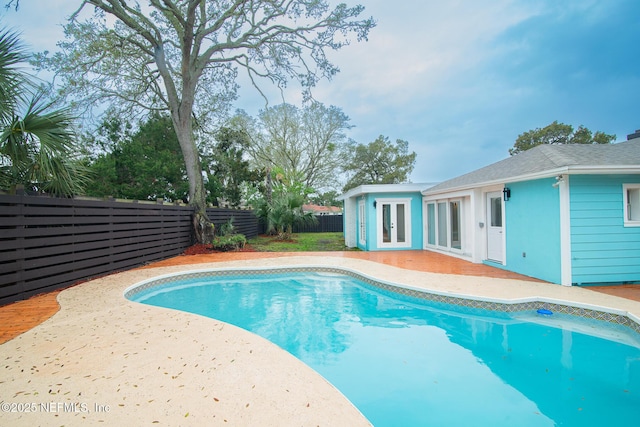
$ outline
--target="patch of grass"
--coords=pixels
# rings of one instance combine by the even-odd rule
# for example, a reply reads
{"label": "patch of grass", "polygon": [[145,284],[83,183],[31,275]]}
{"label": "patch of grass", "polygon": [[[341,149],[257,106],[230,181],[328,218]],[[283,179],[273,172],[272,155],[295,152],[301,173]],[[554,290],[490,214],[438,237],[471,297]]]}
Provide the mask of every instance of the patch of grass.
{"label": "patch of grass", "polygon": [[292,252],[315,251],[343,251],[354,250],[345,246],[344,241],[344,237],[342,233],[339,232],[335,233],[301,233],[293,234],[291,240],[287,241],[282,241],[278,240],[273,236],[266,236],[262,235],[248,240],[247,244],[257,251],[266,252]]}

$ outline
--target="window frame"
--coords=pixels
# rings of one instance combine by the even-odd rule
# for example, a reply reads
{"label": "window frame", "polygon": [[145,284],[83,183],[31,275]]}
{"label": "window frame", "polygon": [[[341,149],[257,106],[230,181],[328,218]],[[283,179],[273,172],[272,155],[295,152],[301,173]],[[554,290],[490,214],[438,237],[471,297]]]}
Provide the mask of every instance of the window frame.
{"label": "window frame", "polygon": [[[453,253],[463,254],[465,246],[465,214],[464,210],[465,206],[464,197],[450,197],[452,198],[436,199],[425,201],[427,211],[425,247]],[[452,225],[451,204],[456,202],[458,208],[459,238],[460,248],[456,248],[453,244],[452,237]],[[431,216],[429,213],[429,205],[433,205],[433,219],[434,243],[429,242],[431,235],[431,225],[429,221]],[[445,208],[441,211],[439,208],[440,205]],[[443,219],[445,224],[440,223]],[[439,227],[444,224],[444,227]]]}
{"label": "window frame", "polygon": [[[640,183],[636,184],[623,184],[623,209],[624,227],[640,227]],[[629,199],[629,192],[633,192],[634,196],[631,201]],[[629,217],[634,214],[634,219]]]}

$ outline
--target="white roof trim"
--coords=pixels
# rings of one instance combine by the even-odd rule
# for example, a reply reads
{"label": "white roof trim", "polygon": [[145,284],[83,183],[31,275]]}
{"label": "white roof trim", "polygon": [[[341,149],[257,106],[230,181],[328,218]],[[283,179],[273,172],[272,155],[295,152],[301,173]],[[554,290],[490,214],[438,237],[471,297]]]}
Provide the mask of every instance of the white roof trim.
{"label": "white roof trim", "polygon": [[412,192],[420,192],[435,185],[435,183],[406,183],[402,184],[379,184],[361,185],[350,190],[337,197],[337,200],[345,200],[349,198],[356,197],[364,194],[377,193],[389,193]]}
{"label": "white roof trim", "polygon": [[640,174],[640,166],[619,165],[607,166],[572,165],[530,174],[520,175],[488,181],[480,182],[448,188],[433,192],[430,192],[428,188],[422,191],[422,195],[430,195],[443,194],[495,185],[504,184],[508,182],[519,182],[552,177],[562,174]]}

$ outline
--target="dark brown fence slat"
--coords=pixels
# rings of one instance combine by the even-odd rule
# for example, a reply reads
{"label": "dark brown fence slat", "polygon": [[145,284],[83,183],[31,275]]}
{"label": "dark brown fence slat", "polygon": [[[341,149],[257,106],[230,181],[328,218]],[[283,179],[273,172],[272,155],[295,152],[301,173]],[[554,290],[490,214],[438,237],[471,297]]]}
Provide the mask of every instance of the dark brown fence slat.
{"label": "dark brown fence slat", "polygon": [[343,219],[342,215],[316,215],[317,224],[310,224],[298,225],[293,227],[293,232],[297,233],[306,232],[343,232]]}
{"label": "dark brown fence slat", "polygon": [[[25,298],[40,293],[62,288],[84,280],[139,266],[151,262],[178,255],[193,243],[191,218],[193,211],[191,207],[153,203],[51,198],[43,196],[0,195],[0,305]],[[233,216],[236,230],[250,238],[258,234],[257,220],[252,211],[227,209],[208,209],[208,213],[218,228]]]}
{"label": "dark brown fence slat", "polygon": [[[292,229],[293,233],[301,233],[306,232],[310,233],[327,232],[343,232],[343,215],[316,215],[317,222],[314,224],[294,225]],[[265,233],[265,225],[259,222],[259,234]]]}
{"label": "dark brown fence slat", "polygon": [[[100,242],[111,239],[115,240],[132,237],[132,232],[129,226],[127,229],[110,232],[100,228],[96,227],[92,233],[77,233],[67,232],[57,234],[53,240],[50,236],[37,236],[26,238],[19,243],[17,239],[11,240],[6,240],[3,244],[3,249],[14,249],[21,247],[25,249],[36,248],[43,248],[53,246],[77,244],[92,242]],[[175,234],[182,235],[188,235],[190,231],[190,224],[180,224],[167,227],[163,227],[165,235]],[[135,236],[141,238],[145,236],[153,236],[157,235],[157,230],[153,228],[149,229],[142,228],[135,231]],[[0,253],[0,261],[2,261],[2,253]],[[8,250],[5,254],[10,254]]]}
{"label": "dark brown fence slat", "polygon": [[244,235],[248,238],[256,237],[259,233],[258,227],[258,223],[253,211],[244,210],[226,209],[219,208],[217,209],[207,209],[207,213],[211,221],[216,225],[216,233],[223,224],[227,222],[231,218],[233,218],[233,224],[236,230],[236,232]]}
{"label": "dark brown fence slat", "polygon": [[20,275],[23,271],[18,269],[20,266],[15,262],[12,263],[0,264],[0,288],[5,285],[16,282],[20,279]]}

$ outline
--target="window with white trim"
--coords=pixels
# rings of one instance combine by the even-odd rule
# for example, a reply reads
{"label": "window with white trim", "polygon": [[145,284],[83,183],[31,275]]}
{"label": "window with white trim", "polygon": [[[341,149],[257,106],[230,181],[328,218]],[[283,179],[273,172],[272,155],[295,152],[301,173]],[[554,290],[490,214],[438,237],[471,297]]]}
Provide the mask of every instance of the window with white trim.
{"label": "window with white trim", "polygon": [[624,226],[640,226],[640,184],[624,184],[623,187],[624,211]]}

